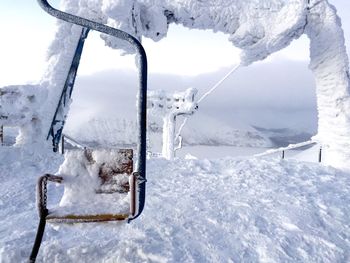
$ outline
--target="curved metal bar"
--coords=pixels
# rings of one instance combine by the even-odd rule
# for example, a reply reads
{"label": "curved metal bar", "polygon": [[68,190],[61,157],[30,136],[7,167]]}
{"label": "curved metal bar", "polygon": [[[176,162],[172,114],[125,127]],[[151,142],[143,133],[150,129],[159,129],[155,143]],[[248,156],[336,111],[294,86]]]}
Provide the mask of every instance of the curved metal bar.
{"label": "curved metal bar", "polygon": [[146,169],[146,131],[147,127],[146,125],[147,95],[147,58],[146,53],[142,45],[135,37],[125,32],[96,22],[61,11],[54,8],[49,4],[47,0],[37,0],[42,9],[51,15],[61,20],[104,33],[124,40],[130,43],[135,48],[138,55],[139,75],[139,84],[138,107],[138,124],[139,128],[138,141],[138,147],[137,151],[138,155],[138,159],[136,167],[136,171],[139,175],[137,179],[139,191],[139,204],[137,213],[131,220],[137,218],[141,213],[143,211],[145,199]]}
{"label": "curved metal bar", "polygon": [[62,177],[49,174],[44,174],[46,175],[42,176],[38,179],[37,186],[37,203],[40,221],[37,230],[37,232],[33,246],[29,259],[29,263],[35,263],[42,241],[43,236],[45,231],[46,222],[46,218],[48,214],[47,203],[47,195],[46,191],[47,187],[47,181],[56,182],[56,183],[60,183],[64,180],[63,179]]}

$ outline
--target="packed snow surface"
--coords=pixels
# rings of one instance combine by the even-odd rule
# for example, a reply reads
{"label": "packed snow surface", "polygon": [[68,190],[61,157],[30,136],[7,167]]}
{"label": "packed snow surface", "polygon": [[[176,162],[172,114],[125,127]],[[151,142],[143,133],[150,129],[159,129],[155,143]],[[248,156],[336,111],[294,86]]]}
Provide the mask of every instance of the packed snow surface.
{"label": "packed snow surface", "polygon": [[[113,223],[62,225],[47,226],[37,262],[348,262],[350,258],[350,194],[350,174],[317,164],[262,158],[227,158],[215,160],[177,159],[170,161],[155,159],[149,160],[147,169],[148,183],[146,205],[144,212],[139,218],[129,224]],[[0,168],[1,189],[0,208],[0,262],[26,262],[35,236],[35,231],[38,220],[35,204],[35,185],[37,177],[47,172],[55,172],[62,161],[62,156],[45,154],[39,156],[28,150],[16,148],[1,147],[0,152],[1,161]],[[52,185],[49,189],[49,206],[58,202],[62,194],[62,188]]]}

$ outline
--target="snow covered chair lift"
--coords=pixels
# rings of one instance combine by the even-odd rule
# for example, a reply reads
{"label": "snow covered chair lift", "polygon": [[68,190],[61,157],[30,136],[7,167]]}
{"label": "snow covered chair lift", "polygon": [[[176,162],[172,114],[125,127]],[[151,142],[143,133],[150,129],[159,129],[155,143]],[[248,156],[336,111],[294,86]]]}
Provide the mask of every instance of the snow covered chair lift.
{"label": "snow covered chair lift", "polygon": [[148,92],[148,112],[155,116],[161,116],[163,119],[163,132],[162,153],[162,157],[170,160],[175,157],[175,136],[176,120],[178,116],[190,116],[194,114],[198,109],[198,105],[195,99],[197,93],[197,89],[193,88],[189,88],[184,91],[178,91],[169,93],[163,90],[156,90]]}
{"label": "snow covered chair lift", "polygon": [[[30,262],[35,262],[41,243],[45,228],[46,222],[67,223],[116,221],[130,221],[136,219],[142,212],[145,204],[146,178],[146,121],[147,99],[147,61],[146,54],[140,42],[135,38],[127,33],[117,29],[55,9],[45,0],[38,0],[39,5],[48,13],[57,18],[83,27],[77,49],[75,53],[70,71],[51,126],[49,135],[53,138],[54,149],[61,136],[65,120],[64,111],[66,98],[70,98],[85,38],[89,30],[95,30],[129,42],[135,49],[138,56],[139,82],[138,105],[138,139],[135,166],[133,160],[134,154],[132,149],[94,149],[90,149],[70,151],[66,153],[65,160],[61,167],[58,175],[47,174],[39,178],[37,191],[39,216],[40,220],[34,245],[30,257]],[[72,191],[72,196],[76,196],[78,200],[90,205],[89,209],[72,203],[53,209],[47,210],[47,181],[69,185],[64,191]],[[123,202],[122,208],[115,213],[106,213],[105,211],[116,205],[121,198],[130,202]],[[60,114],[61,120],[56,120]],[[90,193],[84,196],[80,193]],[[60,210],[68,208],[66,212]],[[73,210],[79,207],[80,211]],[[60,124],[57,130],[56,124]],[[87,196],[89,200],[84,200]],[[96,198],[93,202],[91,198]]]}

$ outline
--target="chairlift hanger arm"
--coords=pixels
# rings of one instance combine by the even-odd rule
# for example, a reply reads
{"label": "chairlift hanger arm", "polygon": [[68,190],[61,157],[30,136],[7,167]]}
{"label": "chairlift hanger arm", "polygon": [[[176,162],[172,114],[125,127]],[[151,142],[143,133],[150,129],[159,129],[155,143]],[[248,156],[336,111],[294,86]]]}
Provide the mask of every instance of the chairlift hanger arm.
{"label": "chairlift hanger arm", "polygon": [[56,9],[49,4],[47,0],[37,0],[42,9],[51,15],[57,18],[65,21],[71,23],[75,24],[95,30],[127,41],[135,47],[140,55],[145,52],[141,44],[136,38],[129,34],[121,30],[107,26],[103,24],[84,18],[71,14]]}

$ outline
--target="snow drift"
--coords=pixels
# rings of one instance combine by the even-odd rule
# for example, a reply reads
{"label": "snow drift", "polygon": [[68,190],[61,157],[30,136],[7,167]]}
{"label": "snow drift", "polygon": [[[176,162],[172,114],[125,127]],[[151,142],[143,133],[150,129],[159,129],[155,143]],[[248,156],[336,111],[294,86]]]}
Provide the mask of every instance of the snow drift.
{"label": "snow drift", "polygon": [[[172,162],[157,159],[148,161],[148,188],[147,205],[140,219],[123,225],[117,223],[47,226],[42,245],[37,262],[345,262],[349,262],[350,232],[349,218],[350,214],[350,177],[348,173],[314,164],[280,160],[227,158],[220,160],[184,160],[178,159]],[[39,157],[15,148],[0,148],[0,158],[6,162],[0,162],[0,177],[2,184],[0,195],[0,218],[2,222],[0,226],[0,262],[26,262],[32,246],[38,221],[35,205],[35,183],[37,176],[43,173],[56,171],[63,157],[56,155],[45,155]],[[62,193],[61,188],[50,185],[49,192],[49,208],[58,201]]]}

